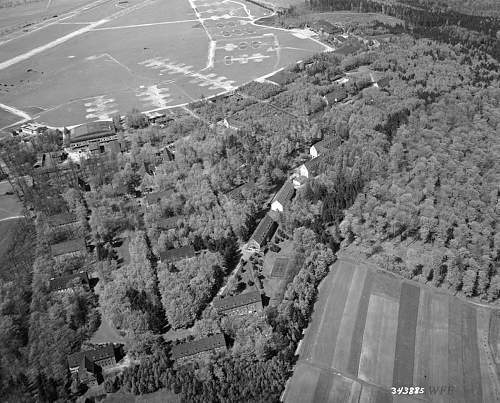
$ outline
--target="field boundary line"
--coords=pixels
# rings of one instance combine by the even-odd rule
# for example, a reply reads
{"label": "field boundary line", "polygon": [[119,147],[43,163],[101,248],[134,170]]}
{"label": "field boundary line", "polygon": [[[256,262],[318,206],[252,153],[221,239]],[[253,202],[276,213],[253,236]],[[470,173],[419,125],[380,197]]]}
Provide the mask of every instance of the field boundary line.
{"label": "field boundary line", "polygon": [[423,288],[427,290],[457,298],[461,301],[470,304],[484,308],[500,311],[500,306],[498,305],[487,304],[473,301],[466,298],[458,294],[454,294],[447,289],[430,285],[426,283],[422,283],[405,277],[382,268],[374,263],[370,262],[363,257],[344,251],[337,254],[337,259],[352,263],[365,265],[375,271],[382,272],[392,276],[397,279]]}
{"label": "field boundary line", "polygon": [[193,1],[194,0],[188,0],[191,7],[199,22],[202,26],[210,42],[207,58],[207,66],[204,68],[207,69],[213,68],[214,64],[215,54],[215,46],[216,42],[212,37],[210,33],[206,27],[204,23],[204,19],[202,18],[195,5]]}

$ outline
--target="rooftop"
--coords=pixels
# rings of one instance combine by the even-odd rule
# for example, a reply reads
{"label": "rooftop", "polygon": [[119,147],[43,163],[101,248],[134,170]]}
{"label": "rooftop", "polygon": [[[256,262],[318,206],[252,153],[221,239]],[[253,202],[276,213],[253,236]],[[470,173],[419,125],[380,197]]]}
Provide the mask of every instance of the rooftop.
{"label": "rooftop", "polygon": [[77,352],[68,356],[68,364],[70,368],[79,367],[85,357],[92,363],[108,358],[115,357],[115,353],[114,348],[112,344],[106,344],[91,350]]}
{"label": "rooftop", "polygon": [[291,201],[293,197],[295,190],[295,189],[291,181],[287,180],[281,188],[277,193],[272,202],[277,201],[282,205],[283,205]]}
{"label": "rooftop", "polygon": [[50,290],[51,292],[55,291],[59,291],[67,289],[70,282],[74,280],[79,278],[82,284],[89,284],[89,279],[86,271],[79,272],[50,279]]}
{"label": "rooftop", "polygon": [[270,215],[266,213],[266,214],[260,222],[251,237],[251,239],[256,241],[260,246],[270,234],[273,230],[276,225],[276,223]]}
{"label": "rooftop", "polygon": [[166,230],[174,229],[178,227],[179,221],[183,221],[183,216],[175,216],[173,217],[163,218],[159,219],[157,224],[159,229]]}
{"label": "rooftop", "polygon": [[69,253],[81,251],[86,251],[86,244],[84,238],[77,238],[52,245],[51,246],[51,252],[53,256],[58,256],[63,255]]}
{"label": "rooftop", "polygon": [[87,139],[89,137],[100,136],[108,134],[115,134],[115,129],[114,125],[112,121],[97,121],[95,122],[87,123],[74,127],[71,132],[71,141],[79,141]]}
{"label": "rooftop", "polygon": [[307,169],[309,173],[315,176],[320,173],[321,170],[324,170],[324,166],[328,164],[330,161],[330,155],[326,154],[323,154],[304,163],[304,165]]}
{"label": "rooftop", "polygon": [[232,296],[227,297],[223,298],[220,298],[213,301],[213,305],[217,310],[222,312],[233,309],[259,302],[262,303],[262,299],[261,295],[259,291],[254,291]]}
{"label": "rooftop", "polygon": [[295,76],[293,73],[285,70],[282,70],[267,78],[268,80],[280,85],[283,85],[287,84],[293,80]]}
{"label": "rooftop", "polygon": [[197,354],[201,352],[207,351],[219,348],[225,348],[226,344],[225,339],[222,333],[218,333],[218,334],[203,338],[195,341],[187,342],[172,346],[171,355],[174,360],[177,359]]}
{"label": "rooftop", "polygon": [[194,248],[190,245],[187,246],[185,246],[178,248],[174,249],[170,249],[164,252],[160,252],[160,260],[163,262],[175,262],[182,259],[186,258],[195,257],[195,252]]}
{"label": "rooftop", "polygon": [[169,197],[172,193],[172,191],[170,190],[163,190],[165,191],[161,191],[147,194],[145,197],[146,202],[149,204],[158,203],[161,199]]}
{"label": "rooftop", "polygon": [[324,153],[324,152],[332,150],[332,148],[337,146],[341,143],[340,142],[339,138],[335,136],[330,136],[318,142],[313,145],[314,147],[318,152],[320,154]]}
{"label": "rooftop", "polygon": [[338,86],[324,96],[327,100],[329,104],[331,104],[346,99],[348,95],[346,90],[344,87]]}
{"label": "rooftop", "polygon": [[48,217],[47,220],[49,225],[53,227],[56,227],[62,225],[74,223],[78,221],[77,217],[73,214],[69,212],[63,212],[65,213],[56,214]]}
{"label": "rooftop", "polygon": [[250,184],[249,183],[245,183],[240,185],[226,193],[226,195],[230,198],[234,200],[240,201],[245,200],[245,196],[244,193],[249,190],[250,186]]}

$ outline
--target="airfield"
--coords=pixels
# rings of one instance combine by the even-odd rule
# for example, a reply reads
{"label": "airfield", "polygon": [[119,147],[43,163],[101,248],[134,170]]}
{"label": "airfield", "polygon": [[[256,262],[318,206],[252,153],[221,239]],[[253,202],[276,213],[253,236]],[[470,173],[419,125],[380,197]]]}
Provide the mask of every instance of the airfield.
{"label": "airfield", "polygon": [[262,26],[255,23],[258,18],[268,15],[269,11],[241,0],[98,0],[76,8],[40,24],[32,31],[0,39],[0,106],[3,110],[0,116],[0,129],[22,119],[32,118],[53,127],[69,126],[95,120],[108,119],[115,113],[124,114],[133,108],[145,111],[164,109],[232,90],[245,83],[268,74],[325,49],[319,42],[300,33]]}

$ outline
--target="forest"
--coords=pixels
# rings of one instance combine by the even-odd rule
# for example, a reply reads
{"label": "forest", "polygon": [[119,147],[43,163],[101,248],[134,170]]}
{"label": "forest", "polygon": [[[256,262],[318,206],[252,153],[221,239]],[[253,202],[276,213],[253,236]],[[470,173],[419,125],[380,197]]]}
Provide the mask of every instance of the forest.
{"label": "forest", "polygon": [[[237,339],[231,352],[215,356],[208,362],[194,362],[189,365],[178,366],[168,360],[168,345],[154,344],[146,362],[109,381],[110,391],[119,387],[136,393],[146,393],[165,387],[180,393],[184,401],[276,401],[295,359],[292,353],[308,320],[315,298],[317,284],[326,273],[338,248],[356,248],[385,269],[465,296],[493,300],[499,298],[498,285],[495,214],[498,196],[495,151],[497,146],[499,87],[497,64],[485,54],[464,47],[402,37],[383,47],[380,51],[348,56],[342,60],[333,55],[319,55],[291,69],[292,78],[283,91],[276,93],[263,84],[243,88],[240,95],[194,105],[194,111],[212,122],[229,115],[241,124],[240,137],[232,138],[219,149],[219,162],[226,164],[238,155],[252,155],[252,160],[240,160],[247,167],[237,175],[253,170],[267,147],[251,147],[245,142],[273,141],[278,135],[299,144],[310,144],[324,136],[338,136],[340,145],[334,149],[325,173],[306,183],[280,220],[283,229],[292,232],[299,256],[299,271],[288,287],[280,306],[265,311],[265,321],[257,326],[248,323],[238,332],[212,310],[205,311],[197,328],[205,334],[218,328]],[[390,79],[390,85],[383,89],[362,86],[352,93],[352,101],[329,108],[320,107],[312,114],[303,105],[311,94],[324,92],[332,78],[346,69],[356,69],[361,64]],[[297,115],[297,121],[292,126],[272,124],[268,119],[288,119],[289,114],[268,115],[257,100],[267,100],[276,107]],[[283,175],[264,162],[271,186]],[[282,165],[281,172],[296,164],[283,161],[284,154],[274,156]],[[244,141],[234,152],[224,152],[231,142]],[[252,335],[244,344],[240,332]],[[301,153],[292,152],[288,158],[300,159]],[[213,140],[206,136],[205,143],[204,151]],[[251,128],[254,137],[246,137]],[[287,128],[282,134],[279,127]]]}
{"label": "forest", "polygon": [[[476,48],[491,55],[500,61],[500,19],[498,4],[482,3],[484,13],[477,13],[475,9],[459,7],[455,7],[449,2],[420,0],[416,1],[411,0],[403,1],[384,2],[376,0],[311,0],[307,3],[313,11],[341,11],[348,10],[357,12],[386,14],[403,20],[405,27],[386,28],[398,34],[402,28],[408,33],[418,38],[428,38],[453,44],[459,43],[467,46]],[[288,13],[291,17],[300,11],[292,7]],[[287,13],[277,18],[286,20]]]}

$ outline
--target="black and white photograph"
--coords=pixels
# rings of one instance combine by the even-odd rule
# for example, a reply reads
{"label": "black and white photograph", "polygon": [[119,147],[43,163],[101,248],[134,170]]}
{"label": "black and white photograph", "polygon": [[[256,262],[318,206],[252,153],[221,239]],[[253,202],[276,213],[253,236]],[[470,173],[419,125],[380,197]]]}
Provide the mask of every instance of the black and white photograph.
{"label": "black and white photograph", "polygon": [[0,0],[0,403],[500,403],[500,0]]}

